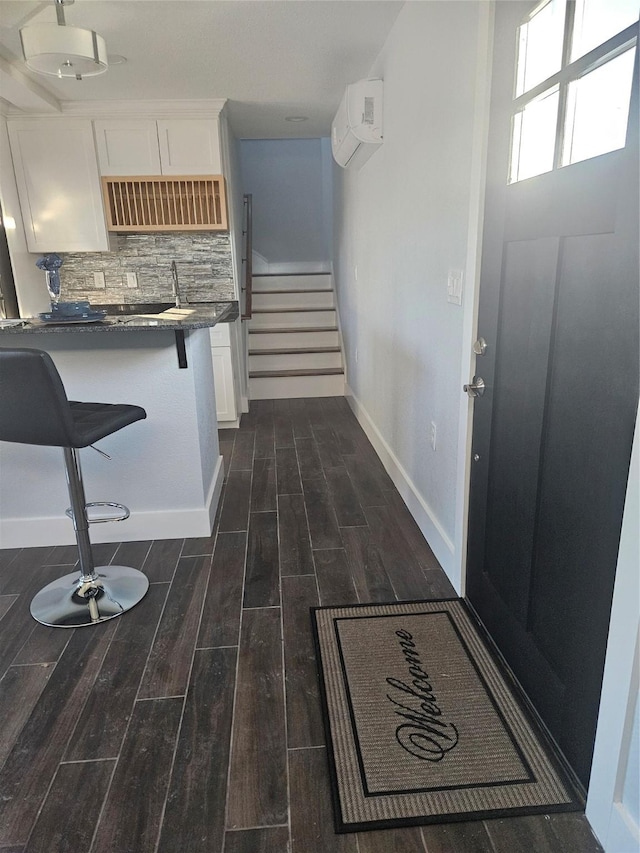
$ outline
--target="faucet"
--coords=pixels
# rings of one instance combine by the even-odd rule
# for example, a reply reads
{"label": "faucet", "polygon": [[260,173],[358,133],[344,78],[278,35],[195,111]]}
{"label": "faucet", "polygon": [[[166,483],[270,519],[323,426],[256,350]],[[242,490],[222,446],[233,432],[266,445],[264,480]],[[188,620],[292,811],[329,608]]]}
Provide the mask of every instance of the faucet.
{"label": "faucet", "polygon": [[175,303],[176,308],[181,308],[181,298],[180,294],[177,267],[175,260],[172,260],[171,265],[172,280]]}

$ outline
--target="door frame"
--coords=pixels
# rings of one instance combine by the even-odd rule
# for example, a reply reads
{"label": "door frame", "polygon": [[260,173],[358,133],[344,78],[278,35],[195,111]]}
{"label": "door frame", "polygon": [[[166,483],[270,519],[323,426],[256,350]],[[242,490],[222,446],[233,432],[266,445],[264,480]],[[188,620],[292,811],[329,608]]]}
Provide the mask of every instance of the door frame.
{"label": "door frame", "polygon": [[[640,408],[639,405],[617,567],[592,769],[587,795],[586,816],[606,851],[617,852],[623,842],[634,842],[640,828],[629,823],[629,817],[621,802],[625,774],[628,763],[635,704],[638,699],[638,665],[640,654],[640,582],[637,571],[640,548],[640,532],[637,528],[640,499]],[[461,389],[476,373],[476,358],[472,347],[478,333],[478,314],[488,146],[496,0],[478,0],[481,9],[479,18],[471,197],[468,225],[467,272],[460,393],[455,551],[458,558],[455,568],[460,574],[450,578],[461,597],[466,593],[467,552],[473,423],[473,403]]]}
{"label": "door frame", "polygon": [[637,523],[640,512],[640,404],[634,438],[617,565],[609,634],[590,783],[587,797],[586,816],[605,849],[613,851],[632,849],[640,840],[640,826],[632,818],[622,801],[626,772],[631,746],[635,707],[638,700],[640,653],[640,578],[638,572],[640,561],[640,530]]}

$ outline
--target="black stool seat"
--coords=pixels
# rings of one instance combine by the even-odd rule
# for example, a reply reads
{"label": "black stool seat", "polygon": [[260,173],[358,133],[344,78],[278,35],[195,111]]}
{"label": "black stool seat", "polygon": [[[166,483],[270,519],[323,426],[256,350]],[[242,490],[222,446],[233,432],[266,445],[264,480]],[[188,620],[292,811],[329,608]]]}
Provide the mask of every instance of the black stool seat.
{"label": "black stool seat", "polygon": [[122,505],[109,502],[86,503],[78,451],[135,422],[146,418],[145,409],[135,405],[69,401],[57,370],[49,354],[33,348],[0,349],[0,440],[15,443],[62,447],[64,454],[71,508],[67,511],[73,522],[79,554],[79,570],[50,583],[36,594],[31,603],[31,612],[34,618],[43,624],[60,627],[75,627],[94,624],[119,616],[139,602],[148,591],[149,581],[142,572],[127,566],[94,566],[88,527],[87,507],[108,506],[125,511],[118,518],[98,519],[93,521],[123,520],[129,516],[129,510]]}
{"label": "black stool seat", "polygon": [[144,409],[138,406],[127,404],[111,404],[69,401],[73,422],[73,433],[70,437],[73,441],[69,446],[80,448],[88,446],[130,424],[146,418],[146,413]]}
{"label": "black stool seat", "polygon": [[145,409],[134,405],[69,401],[56,368],[49,354],[39,350],[17,348],[0,350],[0,440],[35,445],[80,448],[88,446],[122,428],[146,417]]}

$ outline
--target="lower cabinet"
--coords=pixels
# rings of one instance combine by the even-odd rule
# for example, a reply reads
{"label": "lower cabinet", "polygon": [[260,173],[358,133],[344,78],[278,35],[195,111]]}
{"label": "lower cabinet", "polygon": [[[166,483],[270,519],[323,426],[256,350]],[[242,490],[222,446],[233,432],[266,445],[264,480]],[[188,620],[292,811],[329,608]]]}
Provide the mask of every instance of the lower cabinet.
{"label": "lower cabinet", "polygon": [[219,423],[228,423],[238,420],[238,407],[234,379],[234,369],[230,336],[230,323],[221,323],[210,330],[216,403],[217,419]]}

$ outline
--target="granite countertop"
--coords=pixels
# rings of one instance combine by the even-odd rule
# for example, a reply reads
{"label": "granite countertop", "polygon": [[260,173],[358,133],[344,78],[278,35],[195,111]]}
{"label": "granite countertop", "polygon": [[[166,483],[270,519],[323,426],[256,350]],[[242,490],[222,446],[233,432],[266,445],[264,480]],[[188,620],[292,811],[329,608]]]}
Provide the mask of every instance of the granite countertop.
{"label": "granite countertop", "polygon": [[8,335],[18,333],[46,334],[65,332],[97,333],[155,330],[160,329],[165,330],[186,331],[214,326],[220,322],[230,322],[238,317],[238,302],[218,302],[189,304],[180,308],[171,307],[158,314],[107,314],[103,321],[95,322],[45,322],[36,318],[17,321],[0,321],[0,333]]}

